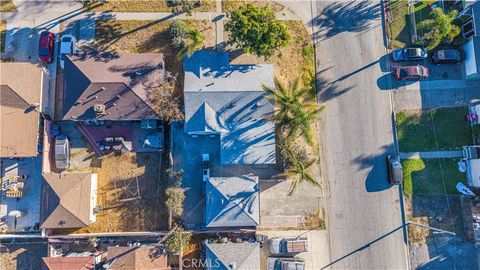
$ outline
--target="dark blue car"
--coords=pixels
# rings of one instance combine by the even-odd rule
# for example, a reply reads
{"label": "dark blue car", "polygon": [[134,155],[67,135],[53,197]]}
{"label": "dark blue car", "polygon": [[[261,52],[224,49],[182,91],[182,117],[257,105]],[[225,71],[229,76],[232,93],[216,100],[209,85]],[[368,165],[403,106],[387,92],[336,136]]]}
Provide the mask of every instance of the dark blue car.
{"label": "dark blue car", "polygon": [[391,52],[391,54],[392,60],[396,62],[401,61],[418,61],[427,58],[428,54],[429,53],[425,50],[420,48],[404,48],[400,49],[396,49]]}

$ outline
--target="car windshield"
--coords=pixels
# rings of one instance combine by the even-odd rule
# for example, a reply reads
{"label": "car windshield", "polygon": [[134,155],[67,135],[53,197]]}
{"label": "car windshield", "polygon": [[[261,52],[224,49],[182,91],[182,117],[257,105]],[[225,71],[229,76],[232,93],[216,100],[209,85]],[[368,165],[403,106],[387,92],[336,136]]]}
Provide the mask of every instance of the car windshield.
{"label": "car windshield", "polygon": [[423,69],[419,67],[416,67],[415,72],[416,70],[416,74],[421,75],[423,75]]}
{"label": "car windshield", "polygon": [[39,55],[44,56],[48,56],[49,54],[49,50],[46,48],[39,48]]}
{"label": "car windshield", "polygon": [[62,37],[62,42],[71,42],[72,38],[71,40],[71,37]]}
{"label": "car windshield", "polygon": [[413,49],[407,49],[407,55],[411,57],[412,57],[420,56],[420,50],[412,48]]}
{"label": "car windshield", "polygon": [[284,239],[280,241],[279,245],[279,249],[280,253],[286,253],[288,252],[287,245],[288,244],[287,240]]}
{"label": "car windshield", "polygon": [[404,77],[408,76],[408,71],[405,69],[400,69],[400,77]]}

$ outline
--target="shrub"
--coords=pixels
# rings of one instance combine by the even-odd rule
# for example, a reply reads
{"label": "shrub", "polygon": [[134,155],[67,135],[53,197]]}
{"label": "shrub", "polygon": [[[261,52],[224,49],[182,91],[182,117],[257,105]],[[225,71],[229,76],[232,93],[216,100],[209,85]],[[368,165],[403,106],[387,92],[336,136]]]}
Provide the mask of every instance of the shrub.
{"label": "shrub", "polygon": [[169,30],[169,34],[172,41],[172,44],[175,48],[180,49],[185,47],[187,43],[187,33],[189,29],[187,25],[184,21],[178,20],[176,20],[170,25]]}
{"label": "shrub", "polygon": [[170,253],[175,254],[179,253],[182,249],[183,247],[188,245],[190,241],[192,235],[191,232],[185,231],[182,227],[178,226],[175,230],[166,240],[165,244],[167,249]]}

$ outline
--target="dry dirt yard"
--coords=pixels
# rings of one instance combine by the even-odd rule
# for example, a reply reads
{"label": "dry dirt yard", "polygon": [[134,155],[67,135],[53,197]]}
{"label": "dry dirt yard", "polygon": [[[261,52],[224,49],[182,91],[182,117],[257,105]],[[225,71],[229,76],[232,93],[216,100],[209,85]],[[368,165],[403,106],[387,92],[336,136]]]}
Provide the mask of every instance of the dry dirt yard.
{"label": "dry dirt yard", "polygon": [[[39,243],[38,240],[30,239],[28,243],[20,243],[8,244],[0,243],[0,270],[14,270],[16,269],[21,270],[25,269],[32,270],[38,270],[42,269],[41,264],[42,257],[47,257],[47,244],[43,243]],[[17,241],[23,241],[22,239]]]}

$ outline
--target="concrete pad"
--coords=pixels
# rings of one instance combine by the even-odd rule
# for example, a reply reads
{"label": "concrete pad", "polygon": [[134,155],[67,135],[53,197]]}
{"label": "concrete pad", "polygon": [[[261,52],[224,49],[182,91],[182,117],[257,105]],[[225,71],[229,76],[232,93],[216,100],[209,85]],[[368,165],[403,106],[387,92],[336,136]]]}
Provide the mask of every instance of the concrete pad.
{"label": "concrete pad", "polygon": [[[301,253],[295,256],[305,260],[305,269],[310,270],[316,270],[321,269],[330,263],[329,244],[328,232],[324,230],[314,230],[310,231],[300,230],[288,230],[284,231],[259,231],[258,233],[266,236],[270,239],[277,237],[296,237],[301,235],[308,238],[308,252]],[[261,249],[260,256],[260,263],[261,269],[266,269],[266,259],[270,254],[268,250],[268,242],[266,242]]]}

